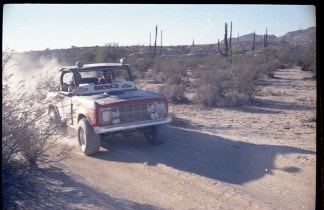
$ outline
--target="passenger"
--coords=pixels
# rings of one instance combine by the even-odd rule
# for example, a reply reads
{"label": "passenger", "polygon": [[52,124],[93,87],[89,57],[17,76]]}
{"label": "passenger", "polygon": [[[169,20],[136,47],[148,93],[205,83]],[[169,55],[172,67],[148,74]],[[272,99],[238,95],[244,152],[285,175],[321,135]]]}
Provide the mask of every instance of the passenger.
{"label": "passenger", "polygon": [[103,79],[102,77],[99,81],[99,84],[104,84],[113,82],[112,81],[112,72],[110,71],[103,71]]}
{"label": "passenger", "polygon": [[68,88],[68,92],[75,92],[75,84],[77,84],[77,85],[82,83],[82,78],[80,74],[81,73],[74,73],[72,80],[71,80]]}

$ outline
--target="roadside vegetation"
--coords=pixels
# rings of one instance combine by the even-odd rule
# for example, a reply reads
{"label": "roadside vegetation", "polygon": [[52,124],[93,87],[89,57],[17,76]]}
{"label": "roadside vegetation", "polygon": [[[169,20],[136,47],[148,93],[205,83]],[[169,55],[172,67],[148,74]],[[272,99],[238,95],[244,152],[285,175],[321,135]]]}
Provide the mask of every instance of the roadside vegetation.
{"label": "roadside vegetation", "polygon": [[[189,46],[169,47],[163,50],[168,54],[153,58],[149,54],[144,52],[149,52],[148,47],[141,46],[127,47],[112,46],[79,48],[73,47],[69,49],[53,50],[49,50],[25,53],[33,60],[41,57],[45,59],[57,59],[59,63],[66,65],[75,65],[76,60],[81,60],[85,63],[106,62],[119,62],[119,58],[126,58],[127,62],[131,65],[135,79],[144,80],[161,85],[160,91],[166,94],[171,101],[175,103],[192,103],[208,107],[221,106],[234,106],[243,105],[252,100],[258,90],[259,79],[261,75],[267,75],[273,78],[273,71],[280,68],[286,68],[296,65],[304,70],[316,72],[316,41],[306,47],[288,45],[287,43],[283,43],[269,44],[269,47],[257,46],[254,50],[248,49],[248,43],[242,43],[233,46],[232,56],[223,56],[217,53],[216,46],[208,46],[214,49],[214,53],[206,54],[200,53],[206,46]],[[188,54],[181,54],[182,51]],[[173,49],[173,54],[170,49]],[[245,48],[249,50],[240,49]]]}
{"label": "roadside vegetation", "polygon": [[234,54],[231,58],[218,55],[202,57],[185,58],[177,56],[173,57],[162,57],[156,58],[152,63],[151,58],[146,58],[153,64],[137,70],[143,73],[143,69],[150,69],[150,74],[146,77],[151,81],[161,85],[161,92],[165,93],[172,102],[177,103],[191,103],[208,107],[212,107],[219,106],[223,107],[230,106],[240,106],[250,102],[254,98],[257,93],[260,82],[260,78],[265,75],[273,78],[273,73],[276,69],[285,68],[298,65],[301,69],[304,62],[309,62],[309,70],[316,72],[316,66],[315,49],[311,47],[303,52],[290,51],[279,46],[262,48],[257,51],[250,51],[244,54]]}
{"label": "roadside vegetation", "polygon": [[[11,53],[7,52],[2,54],[3,63],[2,66],[3,71],[2,96],[2,195],[3,205],[4,209],[13,209],[20,208],[17,200],[17,196],[23,200],[34,198],[38,184],[39,167],[50,162],[56,162],[68,157],[69,148],[61,146],[58,140],[59,136],[58,133],[59,127],[52,126],[49,122],[44,103],[44,99],[46,95],[45,89],[43,88],[44,84],[51,84],[51,76],[47,80],[33,81],[17,80],[17,76],[12,69],[18,67],[19,63],[9,62],[12,57]],[[48,152],[56,148],[59,150],[56,157],[50,157]],[[31,87],[30,83],[37,83]]]}

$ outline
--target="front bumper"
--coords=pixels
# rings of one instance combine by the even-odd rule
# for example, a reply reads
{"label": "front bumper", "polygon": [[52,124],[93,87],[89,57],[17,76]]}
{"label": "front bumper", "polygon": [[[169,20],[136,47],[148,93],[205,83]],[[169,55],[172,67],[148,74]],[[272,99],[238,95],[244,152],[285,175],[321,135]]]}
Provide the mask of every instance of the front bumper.
{"label": "front bumper", "polygon": [[146,121],[136,122],[125,124],[121,124],[113,125],[102,127],[94,127],[94,132],[97,134],[112,132],[120,131],[125,130],[134,129],[144,127],[152,126],[157,125],[170,123],[172,120],[172,118],[170,117],[166,117],[168,118],[164,118],[155,120],[150,120]]}

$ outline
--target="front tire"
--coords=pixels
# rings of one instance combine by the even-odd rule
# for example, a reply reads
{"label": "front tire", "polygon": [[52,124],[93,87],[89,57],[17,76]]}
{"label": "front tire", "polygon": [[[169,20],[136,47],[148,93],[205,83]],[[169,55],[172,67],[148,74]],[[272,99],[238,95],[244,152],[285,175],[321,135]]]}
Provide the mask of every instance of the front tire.
{"label": "front tire", "polygon": [[55,134],[66,135],[67,133],[67,128],[66,123],[62,123],[60,120],[58,115],[55,109],[56,108],[50,108],[48,112],[49,117],[48,120],[49,118],[48,124],[49,122],[49,127]]}
{"label": "front tire", "polygon": [[167,131],[166,130],[166,125],[155,125],[157,126],[152,126],[145,128],[144,133],[146,139],[150,144],[157,145],[164,143],[164,142],[166,138]]}
{"label": "front tire", "polygon": [[79,121],[77,130],[78,132],[78,145],[82,153],[86,155],[91,155],[96,153],[99,151],[101,140],[100,135],[95,134],[93,129],[86,118],[84,118]]}

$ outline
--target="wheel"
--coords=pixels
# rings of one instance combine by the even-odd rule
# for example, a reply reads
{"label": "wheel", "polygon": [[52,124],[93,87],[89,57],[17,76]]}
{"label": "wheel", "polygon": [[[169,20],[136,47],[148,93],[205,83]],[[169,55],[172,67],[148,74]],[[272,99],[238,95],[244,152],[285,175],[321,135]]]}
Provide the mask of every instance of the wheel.
{"label": "wheel", "polygon": [[67,133],[67,128],[66,123],[61,123],[61,121],[60,121],[56,111],[54,108],[50,108],[49,113],[49,128],[56,134],[62,135],[66,135]]}
{"label": "wheel", "polygon": [[86,118],[82,118],[78,123],[78,129],[77,127],[78,135],[78,145],[82,153],[83,153],[86,155],[91,155],[96,153],[99,151],[101,140],[100,135],[95,134],[93,129]]}
{"label": "wheel", "polygon": [[144,129],[144,134],[147,141],[151,144],[155,145],[162,144],[164,141],[166,137],[166,125],[157,125],[155,126],[151,126]]}
{"label": "wheel", "polygon": [[49,123],[53,126],[59,126],[60,124],[60,122],[57,114],[54,108],[50,108],[49,113]]}

